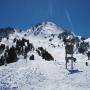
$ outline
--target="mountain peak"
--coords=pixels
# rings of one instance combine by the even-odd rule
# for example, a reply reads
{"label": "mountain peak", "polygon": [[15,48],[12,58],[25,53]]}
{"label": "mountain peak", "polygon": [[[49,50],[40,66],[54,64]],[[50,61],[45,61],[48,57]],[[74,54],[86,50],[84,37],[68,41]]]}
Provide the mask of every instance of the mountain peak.
{"label": "mountain peak", "polygon": [[50,21],[43,21],[42,24],[50,25],[51,26],[55,26],[56,24],[54,22]]}
{"label": "mountain peak", "polygon": [[63,32],[64,31],[61,27],[57,26],[54,22],[48,21],[44,21],[35,25],[30,29],[28,30],[32,33],[34,33],[34,35],[42,35],[46,36],[52,34],[58,34]]}

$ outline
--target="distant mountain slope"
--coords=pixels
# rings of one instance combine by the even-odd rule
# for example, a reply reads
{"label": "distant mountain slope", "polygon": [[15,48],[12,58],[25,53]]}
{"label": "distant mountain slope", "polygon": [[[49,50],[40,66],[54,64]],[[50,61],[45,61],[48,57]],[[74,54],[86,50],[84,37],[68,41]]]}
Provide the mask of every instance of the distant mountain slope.
{"label": "distant mountain slope", "polygon": [[28,29],[28,33],[29,31],[30,33],[35,35],[36,36],[42,35],[43,36],[49,36],[51,34],[58,34],[63,32],[63,29],[57,26],[55,23],[47,21],[48,22],[43,22],[34,26],[30,29]]}
{"label": "distant mountain slope", "polygon": [[8,35],[14,33],[14,31],[15,33],[14,28],[8,27],[6,28],[0,28],[0,37],[8,37]]}

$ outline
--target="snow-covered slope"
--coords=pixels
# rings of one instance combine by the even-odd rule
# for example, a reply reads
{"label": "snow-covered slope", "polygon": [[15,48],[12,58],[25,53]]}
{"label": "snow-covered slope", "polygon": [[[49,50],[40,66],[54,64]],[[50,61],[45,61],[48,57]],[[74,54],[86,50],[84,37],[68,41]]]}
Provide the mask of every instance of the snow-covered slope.
{"label": "snow-covered slope", "polygon": [[[71,67],[70,66],[70,61],[68,64],[68,71],[65,67],[65,46],[63,40],[58,38],[58,34],[62,33],[64,30],[59,27],[55,26],[57,25],[51,22],[44,22],[41,24],[37,25],[32,28],[27,30],[28,31],[19,32],[15,31],[15,33],[9,35],[9,39],[3,38],[1,43],[5,44],[5,45],[10,47],[13,46],[11,45],[16,46],[16,43],[13,43],[14,38],[21,39],[24,37],[26,39],[27,39],[34,45],[35,49],[34,51],[29,51],[25,60],[22,54],[18,56],[19,60],[16,62],[9,64],[6,66],[0,66],[0,90],[90,90],[90,61],[88,61],[89,66],[86,66],[85,63],[87,59],[87,58],[86,54],[80,54],[74,53],[74,57],[78,60],[74,63],[74,70],[72,73],[69,71]],[[36,51],[35,51],[38,47],[42,47],[48,51],[54,58],[54,61],[47,61],[38,55]],[[29,58],[32,53],[35,57],[35,60],[29,60]],[[54,36],[52,35],[50,34],[54,34]],[[90,41],[89,39],[86,40]]]}
{"label": "snow-covered slope", "polygon": [[[87,60],[87,58],[83,55],[75,55],[76,58],[77,56],[77,61],[74,66],[74,70],[78,70],[77,69],[79,70],[71,74],[68,70],[65,69],[65,61],[64,57],[65,53],[64,52],[64,48],[58,48],[52,49],[48,48],[51,53],[52,51],[53,56],[55,57],[56,61],[47,61],[43,60],[39,57],[36,54],[36,59],[33,61],[31,61],[27,59],[27,62],[25,59],[21,58],[18,62],[10,64],[9,65],[0,67],[0,88],[11,88],[9,89],[16,88],[15,90],[77,90],[89,90],[90,88],[90,65],[88,66],[89,67],[85,66],[85,60]],[[68,67],[70,70],[70,64],[69,62]],[[90,64],[90,62],[88,63]],[[5,89],[1,89],[3,90]]]}
{"label": "snow-covered slope", "polygon": [[27,30],[28,34],[33,34],[35,36],[39,36],[46,37],[51,35],[52,34],[58,34],[63,32],[63,29],[57,26],[55,23],[47,21],[48,22],[43,22],[34,26],[30,29]]}

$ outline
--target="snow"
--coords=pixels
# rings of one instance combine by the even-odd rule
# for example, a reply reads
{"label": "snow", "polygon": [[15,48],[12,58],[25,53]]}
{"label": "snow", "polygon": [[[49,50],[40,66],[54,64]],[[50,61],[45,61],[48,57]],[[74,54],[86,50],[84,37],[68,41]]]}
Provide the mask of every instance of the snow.
{"label": "snow", "polygon": [[89,38],[85,40],[85,42],[89,42],[90,45],[90,38]]}
{"label": "snow", "polygon": [[27,30],[29,36],[30,35],[34,35],[34,37],[37,36],[40,38],[41,36],[41,38],[50,36],[52,34],[58,34],[63,32],[63,29],[60,27],[56,27],[58,26],[54,23],[49,21],[45,22],[43,22],[36,26],[34,26],[31,28]]}
{"label": "snow", "polygon": [[[79,71],[75,73],[70,74],[70,72],[69,71],[65,69],[65,61],[63,57],[64,53],[62,50],[54,50],[52,53],[57,57],[56,61],[46,61],[40,58],[36,55],[37,58],[33,61],[27,60],[27,63],[23,58],[17,62],[10,64],[9,64],[6,66],[4,66],[0,67],[0,87],[8,87],[12,88],[14,87],[18,88],[15,90],[77,90],[89,90],[90,88],[90,66],[85,66],[85,61],[86,57],[83,55],[78,55],[78,60],[74,67],[76,67],[73,69],[77,70],[78,69]],[[62,51],[62,54],[60,54],[61,52]]]}
{"label": "snow", "polygon": [[[77,60],[75,64],[74,62],[74,70],[76,71],[70,72],[70,61],[68,64],[68,71],[65,67],[65,47],[62,41],[57,38],[57,35],[50,43],[49,40],[50,39],[49,37],[44,39],[35,37],[34,35],[28,33],[28,31],[26,32],[22,32],[20,33],[16,31],[15,34],[11,34],[8,41],[5,39],[3,39],[1,43],[4,43],[10,47],[16,43],[14,43],[11,41],[15,38],[21,39],[22,38],[30,39],[29,40],[32,44],[33,42],[33,44],[35,48],[36,49],[41,46],[46,49],[49,53],[51,53],[55,60],[53,61],[46,61],[39,56],[36,52],[37,51],[30,51],[27,56],[28,56],[27,59],[24,59],[24,57],[22,55],[18,57],[21,59],[17,62],[9,64],[6,66],[0,66],[0,90],[90,90],[90,60],[89,62],[88,60],[89,66],[86,66],[85,63],[87,59],[87,57],[86,55],[78,54],[74,54],[74,56]],[[48,23],[45,28],[49,29],[48,28],[48,27],[51,28],[50,26],[52,26],[52,28],[54,28],[52,23],[48,22]],[[34,54],[35,58],[35,60],[29,60],[29,56],[31,55]],[[51,46],[48,45],[54,44],[56,47],[54,48]],[[24,37],[24,33],[28,35]],[[57,46],[60,45],[60,47]]]}

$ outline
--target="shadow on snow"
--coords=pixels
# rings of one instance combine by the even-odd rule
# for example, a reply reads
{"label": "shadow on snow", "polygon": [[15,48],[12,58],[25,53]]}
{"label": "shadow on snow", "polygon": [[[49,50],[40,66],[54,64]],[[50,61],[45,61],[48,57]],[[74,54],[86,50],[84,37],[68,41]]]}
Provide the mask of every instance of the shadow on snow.
{"label": "shadow on snow", "polygon": [[75,70],[67,70],[69,71],[68,75],[77,73],[84,72],[77,69]]}

